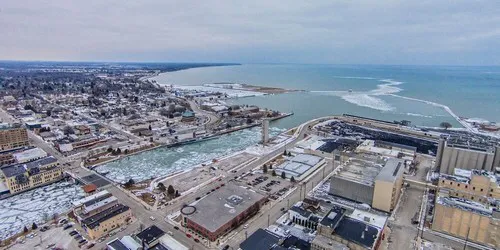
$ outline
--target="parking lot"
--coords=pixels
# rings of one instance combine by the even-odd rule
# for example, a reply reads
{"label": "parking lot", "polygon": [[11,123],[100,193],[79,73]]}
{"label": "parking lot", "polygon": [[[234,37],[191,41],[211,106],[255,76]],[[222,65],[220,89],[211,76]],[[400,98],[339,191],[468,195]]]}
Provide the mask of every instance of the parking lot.
{"label": "parking lot", "polygon": [[[19,241],[9,249],[18,250],[34,249],[34,250],[55,248],[70,249],[79,249],[77,241],[73,237],[68,234],[71,230],[70,229],[64,230],[62,226],[53,226],[44,232],[37,230],[34,232],[27,235],[24,240]],[[24,241],[24,243],[20,242]]]}
{"label": "parking lot", "polygon": [[272,176],[271,171],[265,174],[260,172],[255,171],[246,175],[238,180],[248,186],[257,191],[259,191],[269,195],[271,199],[276,199],[285,193],[290,188],[292,183],[288,179],[283,179],[278,176]]}

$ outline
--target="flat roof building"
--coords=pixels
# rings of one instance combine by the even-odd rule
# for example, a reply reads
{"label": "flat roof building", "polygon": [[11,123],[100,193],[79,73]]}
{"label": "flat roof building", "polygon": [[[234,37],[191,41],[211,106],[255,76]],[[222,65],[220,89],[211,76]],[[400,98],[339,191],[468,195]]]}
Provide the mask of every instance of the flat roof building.
{"label": "flat roof building", "polygon": [[487,205],[477,202],[461,198],[451,197],[447,193],[439,192],[436,201],[431,229],[435,230],[477,243],[491,247],[496,249],[500,248],[500,211]]}
{"label": "flat roof building", "polygon": [[394,208],[398,201],[403,181],[404,164],[403,160],[394,158],[389,158],[383,165],[373,161],[362,159],[350,158],[347,162],[339,167],[331,178],[330,191],[331,194],[370,205],[374,208],[384,211],[389,212]]}
{"label": "flat roof building", "polygon": [[24,163],[39,159],[46,157],[47,157],[47,153],[43,150],[39,148],[34,148],[30,149],[19,152],[13,154],[13,157],[16,159],[17,163]]}
{"label": "flat roof building", "polygon": [[239,245],[240,249],[243,250],[251,250],[262,249],[260,250],[269,249],[273,249],[273,247],[278,245],[280,241],[280,237],[266,230],[260,228],[251,235]]}
{"label": "flat roof building", "polygon": [[218,237],[227,233],[233,228],[236,227],[259,211],[261,204],[266,200],[264,196],[254,191],[229,183],[198,201],[181,209],[181,213],[183,217],[183,223],[193,230],[214,242]]}
{"label": "flat roof building", "polygon": [[[320,238],[312,243],[311,249],[334,249],[332,245],[337,245],[342,248],[342,247],[346,246],[350,249],[376,249],[379,247],[387,221],[387,216],[379,215],[372,213],[355,209],[346,208],[338,206],[334,206],[327,215],[320,222],[317,235],[326,238]],[[333,242],[341,243],[339,244],[334,244]],[[330,247],[322,248],[327,245]]]}
{"label": "flat roof building", "polygon": [[6,127],[2,127],[1,129],[0,127],[0,152],[6,150],[8,150],[21,147],[29,146],[29,143],[27,131],[25,128]]}
{"label": "flat roof building", "polygon": [[437,152],[435,165],[440,173],[449,174],[453,174],[455,168],[466,169],[478,169],[488,171],[495,171],[496,167],[500,167],[500,145],[493,147],[473,147],[457,143],[448,143],[448,141],[444,139],[440,139]]}
{"label": "flat roof building", "polygon": [[120,227],[128,222],[132,218],[132,214],[131,209],[127,206],[118,203],[111,207],[107,209],[96,214],[86,218],[81,221],[81,225],[91,239],[95,239],[99,238],[115,229]]}
{"label": "flat roof building", "polygon": [[325,160],[321,157],[313,155],[305,154],[299,154],[287,160],[275,168],[276,173],[279,175],[284,172],[286,178],[294,177],[295,180],[301,180],[307,176],[320,166],[324,164]]}
{"label": "flat roof building", "polygon": [[12,194],[26,191],[36,187],[51,183],[59,180],[63,178],[62,170],[56,158],[50,156],[44,158],[22,164],[18,164],[2,167],[1,171],[5,179],[6,185]]}
{"label": "flat roof building", "polygon": [[120,239],[116,239],[108,243],[107,244],[107,249],[110,250],[137,250],[142,249],[142,246],[130,236],[126,235],[127,236],[124,236]]}
{"label": "flat roof building", "polygon": [[154,225],[153,225],[145,229],[136,235],[136,237],[141,244],[142,246],[142,243],[149,248],[154,246],[158,244],[160,239],[164,234],[165,236],[165,232],[156,226]]}

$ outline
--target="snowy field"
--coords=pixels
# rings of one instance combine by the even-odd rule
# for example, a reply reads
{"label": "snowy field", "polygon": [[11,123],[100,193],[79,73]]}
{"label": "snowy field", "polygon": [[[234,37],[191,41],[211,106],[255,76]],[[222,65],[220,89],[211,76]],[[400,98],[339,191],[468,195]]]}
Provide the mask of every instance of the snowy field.
{"label": "snowy field", "polygon": [[73,184],[66,182],[60,182],[35,189],[0,201],[0,240],[7,238],[21,231],[26,225],[29,229],[33,222],[40,224],[44,223],[46,218],[51,219],[54,214],[62,214],[68,212],[71,208],[71,203],[76,200],[83,198],[84,194],[79,185]]}
{"label": "snowy field", "polygon": [[[223,135],[217,138],[209,140],[173,148],[168,148],[164,147],[148,151],[105,164],[100,166],[95,169],[98,173],[103,173],[107,172],[106,177],[115,182],[122,183],[127,181],[131,178],[137,182],[164,176],[174,172],[186,170],[191,168],[201,163],[222,157],[242,150],[250,146],[258,143],[261,139],[261,128],[256,127],[249,129],[242,130],[229,134]],[[270,135],[275,136],[284,131],[284,129],[274,128],[270,128]]]}

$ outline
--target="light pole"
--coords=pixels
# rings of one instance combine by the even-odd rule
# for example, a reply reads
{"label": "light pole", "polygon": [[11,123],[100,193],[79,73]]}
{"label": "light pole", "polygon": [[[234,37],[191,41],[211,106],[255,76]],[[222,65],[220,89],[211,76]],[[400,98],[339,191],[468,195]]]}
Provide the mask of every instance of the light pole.
{"label": "light pole", "polygon": [[465,250],[467,246],[468,240],[469,235],[471,227],[470,229],[470,225],[469,224],[468,229],[464,245],[464,248],[463,249]]}

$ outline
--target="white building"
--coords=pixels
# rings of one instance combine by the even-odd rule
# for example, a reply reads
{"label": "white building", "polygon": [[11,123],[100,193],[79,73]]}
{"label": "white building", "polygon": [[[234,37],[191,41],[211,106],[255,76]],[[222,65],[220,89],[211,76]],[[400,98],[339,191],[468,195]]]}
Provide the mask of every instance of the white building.
{"label": "white building", "polygon": [[295,180],[299,181],[303,179],[314,171],[319,167],[327,163],[325,161],[322,157],[306,154],[299,154],[289,159],[288,159],[277,167],[275,170],[278,175],[280,175],[284,172],[286,178],[294,177]]}

